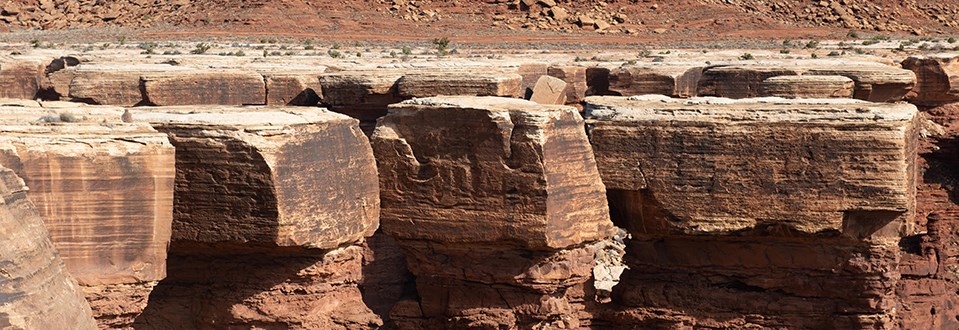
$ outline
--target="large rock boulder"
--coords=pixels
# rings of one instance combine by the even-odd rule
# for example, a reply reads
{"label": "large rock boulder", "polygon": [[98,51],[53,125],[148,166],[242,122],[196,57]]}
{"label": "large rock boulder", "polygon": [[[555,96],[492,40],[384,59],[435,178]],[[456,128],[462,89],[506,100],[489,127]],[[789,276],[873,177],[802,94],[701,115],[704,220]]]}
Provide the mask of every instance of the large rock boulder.
{"label": "large rock boulder", "polygon": [[715,327],[814,328],[894,328],[898,304],[895,290],[899,276],[900,237],[910,234],[915,214],[915,165],[919,118],[916,107],[906,104],[882,104],[848,100],[721,99],[705,98],[682,100],[648,96],[631,98],[609,97],[587,97],[585,108],[590,117],[590,137],[603,180],[607,186],[612,218],[633,233],[626,250],[627,270],[615,294],[627,310],[610,320],[621,327],[649,327],[686,325]]}
{"label": "large rock boulder", "polygon": [[665,64],[631,65],[610,69],[608,77],[608,94],[612,95],[629,96],[651,94],[658,94],[677,97],[688,97],[695,96],[697,91],[697,85],[702,74],[702,65],[695,64],[669,63]]}
{"label": "large rock boulder", "polygon": [[791,76],[778,76],[765,79],[760,86],[760,95],[774,97],[797,98],[852,98],[855,84],[853,80],[843,76],[790,75]]}
{"label": "large rock boulder", "polygon": [[179,72],[150,74],[143,76],[143,94],[145,102],[152,105],[162,106],[183,105],[261,105],[266,103],[266,88],[263,76],[255,72],[232,70],[188,70]]}
{"label": "large rock boulder", "polygon": [[181,67],[163,64],[82,64],[72,70],[72,74],[64,72],[70,80],[68,87],[64,90],[60,86],[60,92],[65,93],[73,100],[92,104],[126,106],[138,105],[144,102],[145,98],[143,94],[141,77],[146,74],[168,73],[185,70]]}
{"label": "large rock boulder", "polygon": [[397,91],[400,97],[405,98],[426,97],[442,95],[491,96],[520,97],[524,96],[523,77],[519,74],[487,69],[489,70],[431,70],[427,72],[412,72],[405,75],[397,82]]}
{"label": "large rock boulder", "polygon": [[583,309],[583,286],[591,274],[597,242],[608,238],[612,229],[605,200],[605,190],[600,181],[578,112],[572,107],[539,105],[528,101],[493,97],[436,97],[410,100],[390,107],[390,114],[380,120],[372,138],[379,168],[382,203],[382,228],[405,248],[421,300],[418,305],[399,304],[393,311],[393,320],[407,326],[446,327],[484,326],[505,327],[578,327]]}
{"label": "large rock boulder", "polygon": [[12,170],[0,167],[0,193],[5,201],[0,209],[0,234],[4,239],[4,243],[0,245],[0,261],[3,276],[0,276],[0,327],[7,329],[97,329],[89,306],[76,282],[67,271],[52,243],[37,210],[27,197],[27,188],[21,179],[16,176]]}
{"label": "large rock boulder", "polygon": [[35,99],[40,91],[42,78],[47,64],[50,59],[39,57],[5,57],[0,59],[0,86],[5,86],[0,91],[0,98]]}

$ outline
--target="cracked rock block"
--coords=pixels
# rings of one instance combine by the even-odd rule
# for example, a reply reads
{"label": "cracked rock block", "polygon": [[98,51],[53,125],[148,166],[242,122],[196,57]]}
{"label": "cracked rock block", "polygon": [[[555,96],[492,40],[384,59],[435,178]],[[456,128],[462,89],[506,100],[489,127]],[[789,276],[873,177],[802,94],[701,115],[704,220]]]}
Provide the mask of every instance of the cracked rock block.
{"label": "cracked rock block", "polygon": [[184,105],[261,105],[266,103],[266,87],[263,76],[255,72],[224,70],[189,70],[180,72],[151,74],[143,76],[143,94],[145,101],[149,104],[159,106]]}
{"label": "cracked rock block", "polygon": [[762,96],[793,98],[852,98],[854,89],[854,80],[841,76],[813,76],[809,75],[803,76],[793,75],[795,76],[778,76],[769,78],[763,81],[760,86]]}
{"label": "cracked rock block", "polygon": [[[28,185],[30,198],[34,201],[67,268],[78,281],[86,295],[101,326],[127,326],[145,305],[145,297],[156,283],[165,277],[167,249],[169,244],[172,213],[174,169],[174,150],[164,135],[143,124],[102,124],[91,122],[37,125],[22,122],[0,126],[0,164],[14,170]],[[34,123],[46,112],[63,113],[77,110],[77,108],[4,108],[0,117],[6,123],[32,114]],[[118,123],[120,112],[115,109],[108,110]]]}
{"label": "cracked rock block", "polygon": [[567,65],[555,65],[549,67],[547,71],[549,76],[555,77],[560,79],[567,83],[568,86],[566,98],[568,103],[579,103],[585,97],[587,88],[586,73],[586,68],[581,66]]}
{"label": "cracked rock block", "polygon": [[530,101],[531,101],[541,104],[547,104],[562,105],[566,103],[567,91],[567,84],[561,79],[549,76],[541,76],[539,80],[533,88],[533,92]]}
{"label": "cracked rock block", "polygon": [[924,56],[911,56],[902,62],[903,68],[913,71],[917,79],[916,85],[906,98],[909,102],[923,106],[932,107],[959,101],[959,64],[959,58],[954,54],[936,54]]}
{"label": "cracked rock block", "polygon": [[5,201],[0,209],[0,236],[4,237],[0,248],[0,327],[6,329],[97,329],[89,306],[76,282],[68,272],[50,239],[46,228],[37,210],[27,197],[27,188],[24,183],[12,170],[0,167],[0,193]]}
{"label": "cracked rock block", "polygon": [[626,310],[610,321],[622,327],[651,327],[665,324],[720,327],[811,328],[894,328],[897,316],[895,289],[899,276],[900,237],[912,232],[916,198],[915,161],[920,118],[914,105],[874,103],[851,100],[790,100],[774,98],[733,100],[714,98],[675,99],[651,97],[591,97],[586,99],[590,138],[608,194],[613,221],[632,232],[626,250],[627,270],[614,293]]}
{"label": "cracked rock block", "polygon": [[[186,70],[184,68],[170,65],[160,64],[81,64],[74,69],[66,92],[70,99],[87,103],[104,105],[131,106],[141,104],[144,100],[141,77],[146,74],[167,73]],[[58,81],[62,77],[57,77],[54,81]],[[65,72],[61,74],[67,75],[69,73]]]}
{"label": "cracked rock block", "polygon": [[678,97],[688,97],[695,96],[698,83],[703,71],[702,67],[692,64],[677,64],[672,64],[637,66],[627,66],[610,69],[608,76],[608,92],[612,95],[629,96],[651,94],[657,94]]}
{"label": "cracked rock block", "polygon": [[523,78],[520,74],[503,72],[499,70],[492,69],[485,71],[469,70],[471,71],[459,70],[407,73],[397,83],[397,92],[402,99],[443,95],[485,96],[524,97]]}
{"label": "cracked rock block", "polygon": [[173,230],[173,240],[208,243],[229,242],[270,246],[298,246],[319,249],[330,249],[371,236],[378,224],[379,200],[375,162],[367,138],[359,131],[356,120],[321,109],[272,107],[157,107],[131,111],[137,121],[149,122],[158,130],[166,133],[177,150],[177,174]]}
{"label": "cracked rock block", "polygon": [[892,102],[900,100],[912,89],[916,81],[916,75],[908,70],[893,66],[872,62],[822,61],[811,60],[807,61],[784,62],[766,61],[755,63],[728,64],[711,66],[704,69],[698,87],[698,96],[715,96],[731,98],[746,98],[762,96],[762,81],[777,76],[809,75],[830,76],[842,76],[852,79],[855,84],[853,98],[875,102]]}
{"label": "cracked rock block", "polygon": [[491,326],[495,327],[580,326],[584,288],[594,264],[595,243],[607,239],[612,232],[605,195],[578,112],[573,107],[541,105],[523,100],[493,97],[448,97],[412,99],[390,107],[390,114],[380,120],[371,140],[379,167],[382,202],[382,228],[405,248],[421,300],[416,306],[399,303],[391,315],[397,324],[456,327]]}

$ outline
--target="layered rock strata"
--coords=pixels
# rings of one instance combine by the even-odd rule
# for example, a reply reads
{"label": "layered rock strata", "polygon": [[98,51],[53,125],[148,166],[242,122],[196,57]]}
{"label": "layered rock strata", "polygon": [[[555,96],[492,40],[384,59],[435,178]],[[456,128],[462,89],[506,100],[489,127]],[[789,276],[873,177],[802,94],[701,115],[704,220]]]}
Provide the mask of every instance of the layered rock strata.
{"label": "layered rock strata", "polygon": [[0,234],[4,239],[4,243],[0,245],[0,265],[2,272],[0,279],[0,327],[7,329],[97,329],[89,306],[76,282],[68,272],[50,240],[48,233],[36,209],[27,197],[27,188],[21,179],[15,175],[13,171],[6,168],[0,168],[0,193],[3,197],[4,202],[0,212]]}
{"label": "layered rock strata", "polygon": [[185,325],[200,328],[221,326],[343,329],[374,328],[382,324],[382,320],[365,306],[358,284],[362,282],[363,248],[356,244],[375,231],[378,225],[379,199],[375,164],[368,140],[361,132],[355,119],[318,108],[246,107],[209,107],[185,106],[149,108],[131,111],[135,120],[148,122],[167,135],[177,150],[177,174],[174,204],[173,240],[170,251],[169,278],[161,283],[150,298],[150,306],[137,321],[141,328],[161,329]]}
{"label": "layered rock strata", "polygon": [[900,278],[900,237],[912,231],[915,209],[915,156],[919,126],[916,108],[905,104],[877,104],[846,100],[829,101],[737,100],[702,98],[687,101],[656,97],[589,97],[585,108],[590,117],[590,137],[603,180],[607,187],[613,221],[629,230],[633,237],[627,244],[626,262],[629,267],[613,297],[627,308],[611,318],[621,326],[847,328],[896,328],[897,312],[896,284]]}
{"label": "layered rock strata", "polygon": [[[90,303],[101,327],[127,327],[146,305],[146,297],[157,282],[165,277],[167,249],[169,244],[173,202],[174,150],[164,135],[143,124],[119,124],[119,109],[101,109],[114,118],[114,123],[100,123],[94,120],[84,120],[86,109],[69,104],[42,107],[3,106],[0,113],[0,164],[14,170],[30,186],[29,195],[35,202],[53,241],[71,274],[76,278]],[[44,121],[56,121],[62,118],[78,121],[40,124]]]}
{"label": "layered rock strata", "polygon": [[774,97],[797,98],[852,98],[854,90],[854,83],[851,79],[841,76],[796,76],[778,76],[769,78],[763,81],[760,85],[760,95]]}
{"label": "layered rock strata", "polygon": [[407,101],[390,107],[390,114],[380,120],[371,140],[379,167],[382,202],[382,228],[405,249],[411,272],[415,275],[419,301],[400,302],[390,314],[399,327],[488,327],[501,328],[560,327],[575,328],[587,324],[590,317],[585,308],[597,245],[612,233],[603,188],[582,127],[582,119],[573,107],[545,106],[522,100],[491,97],[435,97]]}
{"label": "layered rock strata", "polygon": [[651,94],[657,94],[678,97],[687,97],[696,96],[698,85],[703,68],[695,64],[674,64],[635,66],[626,66],[610,69],[608,79],[608,92],[600,95],[612,95],[629,96]]}

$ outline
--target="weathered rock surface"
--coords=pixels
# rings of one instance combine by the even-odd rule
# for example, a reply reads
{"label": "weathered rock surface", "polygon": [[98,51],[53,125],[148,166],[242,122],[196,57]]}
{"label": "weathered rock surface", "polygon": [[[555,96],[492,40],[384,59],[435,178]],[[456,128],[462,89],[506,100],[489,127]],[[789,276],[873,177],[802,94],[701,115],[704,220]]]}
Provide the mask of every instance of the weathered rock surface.
{"label": "weathered rock surface", "polygon": [[916,107],[903,104],[875,104],[845,101],[825,102],[790,101],[779,99],[738,101],[706,98],[689,101],[652,97],[623,98],[615,97],[589,97],[586,110],[592,119],[591,140],[606,188],[622,191],[623,202],[642,208],[624,210],[629,217],[643,220],[630,226],[634,233],[663,233],[708,234],[729,233],[767,226],[775,226],[810,234],[833,231],[860,238],[886,227],[890,235],[898,235],[910,218],[914,203],[915,179],[912,175],[916,142]]}
{"label": "weathered rock surface", "polygon": [[227,70],[190,70],[169,74],[158,73],[143,76],[143,91],[144,99],[148,104],[160,106],[183,105],[261,105],[266,103],[266,88],[263,76],[255,72]]}
{"label": "weathered rock surface", "polygon": [[5,86],[0,91],[0,98],[32,99],[36,98],[41,86],[41,79],[43,76],[46,65],[45,59],[28,57],[5,57],[0,60],[0,86]]}
{"label": "weathered rock surface", "polygon": [[804,76],[794,75],[792,76],[778,76],[769,78],[763,81],[760,86],[760,95],[772,97],[799,98],[852,98],[855,84],[852,79],[841,76],[814,76],[808,75]]}
{"label": "weathered rock surface", "polygon": [[698,95],[734,98],[745,98],[762,96],[761,84],[765,80],[776,76],[809,75],[844,76],[852,79],[855,83],[853,98],[876,102],[892,102],[900,100],[915,86],[916,77],[911,71],[888,65],[872,62],[814,61],[799,61],[797,62],[768,62],[716,65],[704,68],[702,77],[698,86]]}
{"label": "weathered rock surface", "polygon": [[607,317],[619,327],[812,328],[896,328],[898,299],[895,292],[900,276],[900,237],[911,232],[915,211],[915,156],[918,134],[918,113],[912,105],[867,103],[849,100],[718,99],[700,98],[687,101],[653,97],[591,97],[585,102],[591,125],[590,136],[609,196],[613,222],[628,228],[633,235],[626,248],[627,269],[613,295],[625,308]]}
{"label": "weathered rock surface", "polygon": [[703,67],[693,64],[668,64],[658,65],[654,64],[642,66],[627,66],[610,69],[608,79],[608,90],[610,95],[631,96],[635,95],[656,94],[678,97],[688,97],[695,96],[698,83],[702,74]]}
{"label": "weathered rock surface", "polygon": [[66,270],[51,241],[37,210],[27,197],[27,189],[22,180],[16,176],[12,170],[0,167],[0,193],[5,201],[0,209],[0,234],[5,240],[0,246],[0,315],[0,327],[7,329],[97,329],[91,311],[76,282]]}
{"label": "weathered rock surface", "polygon": [[549,76],[541,76],[540,78],[532,90],[532,94],[530,100],[537,103],[542,104],[562,105],[566,103],[567,91],[567,84],[561,79]]}
{"label": "weathered rock surface", "polygon": [[917,83],[907,97],[910,102],[924,106],[937,106],[959,101],[959,57],[954,54],[938,54],[925,56],[911,56],[902,62],[903,68],[913,71],[917,78]]}
{"label": "weathered rock surface", "polygon": [[586,68],[581,66],[569,65],[554,65],[549,67],[547,71],[549,76],[555,77],[560,79],[567,83],[567,103],[579,103],[586,95],[587,86],[586,75]]}
{"label": "weathered rock surface", "polygon": [[67,91],[70,98],[74,100],[88,103],[106,105],[129,106],[141,104],[145,99],[143,93],[141,77],[144,74],[160,73],[184,70],[175,66],[162,64],[152,65],[146,65],[102,64],[103,65],[81,65],[76,68]]}
{"label": "weathered rock surface", "polygon": [[397,83],[397,92],[401,98],[428,97],[442,95],[492,96],[523,97],[523,77],[518,74],[505,73],[497,70],[477,71],[478,70],[464,71],[449,70],[451,71],[416,72],[405,74]]}
{"label": "weathered rock surface", "polygon": [[[119,124],[119,108],[97,109],[110,114],[116,124],[82,119],[87,109],[70,103],[39,107],[3,106],[0,110],[0,164],[9,167],[21,176],[30,188],[29,195],[35,202],[53,241],[71,274],[77,279],[93,308],[101,327],[126,327],[144,307],[149,290],[167,274],[165,263],[170,237],[174,171],[174,150],[164,135],[143,124]],[[65,118],[81,122],[39,125],[41,118],[59,118]]]}
{"label": "weathered rock surface", "polygon": [[177,182],[175,198],[173,233],[174,240],[210,243],[231,242],[271,246],[299,246],[320,249],[331,249],[373,234],[378,224],[379,200],[377,191],[376,168],[366,137],[360,132],[354,119],[323,110],[304,108],[208,107],[161,107],[132,111],[135,120],[150,123],[157,129],[168,134],[177,151]]}
{"label": "weathered rock surface", "polygon": [[320,84],[323,91],[323,104],[333,111],[348,115],[361,121],[361,126],[367,134],[371,134],[376,120],[386,114],[388,105],[394,103],[402,101],[397,92],[396,83],[404,75],[402,70],[381,70],[357,71],[344,71],[324,74],[320,76]]}
{"label": "weathered rock surface", "polygon": [[594,265],[595,242],[608,238],[611,232],[603,186],[599,181],[578,113],[571,107],[538,105],[528,101],[490,97],[439,97],[412,100],[391,106],[390,114],[380,120],[372,139],[381,176],[382,230],[397,239],[407,252],[411,272],[416,276],[420,303],[399,303],[390,315],[399,327],[579,327],[583,312],[584,288]]}
{"label": "weathered rock surface", "polygon": [[282,106],[289,105],[295,105],[306,106],[317,105],[322,99],[322,90],[319,79],[321,72],[315,73],[272,73],[264,75],[266,92],[266,105]]}
{"label": "weathered rock surface", "polygon": [[364,278],[362,239],[373,234],[378,225],[379,199],[376,166],[368,140],[360,131],[357,120],[321,109],[286,107],[158,107],[132,111],[135,120],[149,122],[160,131],[166,132],[177,150],[177,180],[169,277],[160,283],[150,298],[149,308],[137,319],[138,328],[161,329],[184,326],[197,328],[226,327],[302,328],[307,329],[373,329],[382,325],[382,320],[367,307],[359,287]]}

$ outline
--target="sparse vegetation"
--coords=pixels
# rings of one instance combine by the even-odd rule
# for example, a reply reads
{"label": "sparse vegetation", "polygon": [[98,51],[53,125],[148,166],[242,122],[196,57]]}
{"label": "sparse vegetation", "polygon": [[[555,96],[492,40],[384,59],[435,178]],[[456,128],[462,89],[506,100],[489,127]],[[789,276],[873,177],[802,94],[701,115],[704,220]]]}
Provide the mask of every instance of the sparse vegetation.
{"label": "sparse vegetation", "polygon": [[408,46],[403,46],[401,50],[401,51],[404,56],[408,56],[412,54],[412,49]]}
{"label": "sparse vegetation", "polygon": [[880,41],[872,40],[866,40],[862,42],[862,45],[868,46],[869,45],[877,44]]}
{"label": "sparse vegetation", "polygon": [[817,40],[812,40],[808,41],[804,47],[804,48],[809,49],[814,49],[819,47],[819,43],[821,43]]}
{"label": "sparse vegetation", "polygon": [[79,120],[76,116],[71,113],[67,113],[65,112],[59,114],[59,121],[64,122],[76,122]]}
{"label": "sparse vegetation", "polygon": [[811,56],[811,58],[816,59],[818,58],[818,55],[816,53],[812,53]]}
{"label": "sparse vegetation", "polygon": [[448,53],[448,48],[450,41],[448,37],[445,37],[441,38],[433,39],[432,44],[435,46],[437,55],[440,56],[446,56]]}
{"label": "sparse vegetation", "polygon": [[749,53],[745,53],[738,57],[742,60],[753,60],[754,58],[755,57],[751,54]]}
{"label": "sparse vegetation", "polygon": [[859,38],[859,36],[858,32],[853,30],[854,31],[849,31],[846,36],[850,38]]}
{"label": "sparse vegetation", "polygon": [[841,55],[843,54],[838,51],[831,51],[831,52],[827,54],[827,56],[834,57],[836,57]]}
{"label": "sparse vegetation", "polygon": [[331,57],[334,58],[341,58],[342,56],[342,54],[334,48],[335,49],[332,49],[328,50],[327,54]]}
{"label": "sparse vegetation", "polygon": [[956,42],[957,41],[956,38],[952,37],[949,37],[946,41],[951,44]]}
{"label": "sparse vegetation", "polygon": [[782,49],[778,52],[780,52],[780,54],[790,54],[791,52],[791,50],[787,49]]}
{"label": "sparse vegetation", "polygon": [[212,48],[212,46],[208,44],[204,43],[198,43],[193,50],[190,51],[191,54],[195,54],[197,55],[204,54]]}

